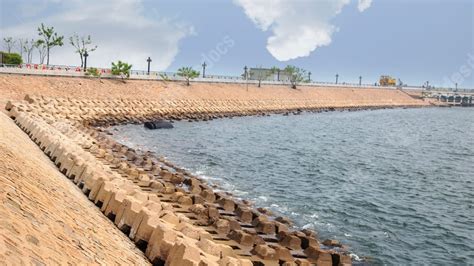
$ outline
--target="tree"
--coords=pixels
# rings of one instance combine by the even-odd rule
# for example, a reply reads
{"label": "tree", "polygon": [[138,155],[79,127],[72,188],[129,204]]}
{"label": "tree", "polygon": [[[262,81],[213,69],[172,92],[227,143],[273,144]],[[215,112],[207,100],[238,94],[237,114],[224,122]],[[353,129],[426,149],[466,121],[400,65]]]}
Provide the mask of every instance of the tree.
{"label": "tree", "polygon": [[18,39],[19,54],[22,59],[23,59],[23,46],[25,41],[21,38]]}
{"label": "tree", "polygon": [[11,37],[5,37],[7,38],[3,38],[4,44],[5,50],[6,48],[7,53],[11,53],[12,50],[15,45],[16,41],[17,40],[15,40]]}
{"label": "tree", "polygon": [[111,74],[113,75],[120,76],[122,79],[122,81],[125,77],[128,78],[130,77],[130,71],[132,67],[132,65],[130,64],[128,64],[119,60],[116,64],[112,62]]}
{"label": "tree", "polygon": [[9,53],[1,52],[1,55],[0,55],[3,59],[3,64],[12,65],[20,65],[23,63],[22,58],[18,53]]}
{"label": "tree", "polygon": [[306,71],[297,67],[288,65],[284,70],[285,73],[289,76],[289,80],[292,88],[296,90],[296,86],[301,82],[305,80],[306,75]]}
{"label": "tree", "polygon": [[53,47],[58,46],[62,46],[63,42],[64,36],[60,36],[55,32],[54,31],[54,27],[45,27],[43,23],[42,22],[40,27],[38,27],[38,32],[39,36],[43,38],[43,39],[38,40],[39,43],[44,45],[46,48],[47,65],[49,65],[50,57],[50,51]]}
{"label": "tree", "polygon": [[195,78],[199,77],[200,73],[200,72],[193,69],[191,68],[193,67],[181,67],[178,71],[177,75],[184,78],[186,81],[187,86],[190,86],[190,80]]}
{"label": "tree", "polygon": [[43,64],[46,56],[46,47],[43,42],[40,42],[39,40],[34,43],[34,47],[38,50],[39,54],[40,64]]}
{"label": "tree", "polygon": [[87,37],[83,36],[79,36],[75,34],[69,38],[69,43],[76,49],[76,53],[78,53],[80,57],[81,63],[81,69],[84,65],[84,60],[83,56],[85,52],[89,53],[94,51],[97,49],[97,45],[96,45],[92,47],[87,47],[92,44],[91,37],[89,34]]}
{"label": "tree", "polygon": [[32,38],[31,40],[26,39],[23,43],[21,48],[24,53],[25,51],[26,55],[26,63],[30,64],[32,61],[33,51],[35,47],[35,42]]}

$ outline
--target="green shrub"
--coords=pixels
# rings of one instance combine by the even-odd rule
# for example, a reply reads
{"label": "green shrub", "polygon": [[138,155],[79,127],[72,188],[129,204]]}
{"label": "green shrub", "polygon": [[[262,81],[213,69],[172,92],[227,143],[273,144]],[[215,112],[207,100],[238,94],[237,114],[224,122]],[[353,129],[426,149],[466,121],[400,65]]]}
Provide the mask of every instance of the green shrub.
{"label": "green shrub", "polygon": [[2,60],[4,61],[1,63],[6,64],[15,65],[19,65],[23,63],[22,57],[19,54],[15,53],[11,53],[1,52]]}
{"label": "green shrub", "polygon": [[88,68],[85,74],[86,76],[99,77],[101,76],[101,73],[99,69],[91,67],[92,68]]}
{"label": "green shrub", "polygon": [[166,82],[171,81],[171,80],[167,74],[165,73],[159,73],[160,78],[164,81]]}
{"label": "green shrub", "polygon": [[112,62],[111,74],[117,76],[121,76],[122,80],[125,78],[129,78],[130,74],[130,69],[131,71],[132,65],[130,64],[128,64],[119,60],[117,63]]}

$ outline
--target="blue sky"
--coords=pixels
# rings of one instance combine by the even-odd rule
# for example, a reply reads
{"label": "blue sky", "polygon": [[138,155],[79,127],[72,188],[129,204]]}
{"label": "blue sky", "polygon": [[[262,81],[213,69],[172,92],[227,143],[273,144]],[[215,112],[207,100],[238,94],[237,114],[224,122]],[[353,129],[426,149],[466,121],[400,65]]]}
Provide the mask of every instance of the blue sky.
{"label": "blue sky", "polygon": [[[335,73],[339,74],[341,82],[356,82],[361,74],[365,83],[375,83],[381,74],[390,74],[409,84],[419,85],[426,81],[439,86],[452,86],[456,82],[462,87],[474,87],[474,2],[469,0],[412,0],[360,0],[232,0],[158,0],[105,0],[101,1],[57,0],[1,0],[1,37],[36,37],[35,27],[42,22],[55,26],[60,33],[69,36],[73,33],[90,34],[99,47],[89,58],[90,64],[105,67],[113,60],[123,59],[134,64],[134,68],[145,69],[147,56],[153,57],[152,69],[173,71],[185,65],[198,67],[205,59],[209,65],[207,73],[216,74],[239,75],[244,66],[276,66],[297,65],[312,72],[312,78],[321,81],[333,81]],[[79,59],[69,44],[52,51],[51,63],[77,65]]]}

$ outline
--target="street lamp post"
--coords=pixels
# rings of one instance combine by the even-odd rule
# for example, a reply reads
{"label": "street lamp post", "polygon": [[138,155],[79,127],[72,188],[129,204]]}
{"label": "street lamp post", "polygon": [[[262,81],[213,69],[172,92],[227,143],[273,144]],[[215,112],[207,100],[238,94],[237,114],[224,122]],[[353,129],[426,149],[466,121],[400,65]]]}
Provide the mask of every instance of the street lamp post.
{"label": "street lamp post", "polygon": [[246,84],[246,89],[248,92],[248,68],[246,65],[244,68],[244,76]]}
{"label": "street lamp post", "polygon": [[336,81],[335,84],[339,84],[338,83],[339,74],[336,74],[335,77],[336,77]]}
{"label": "street lamp post", "polygon": [[86,50],[83,55],[84,57],[84,72],[86,72],[87,66],[87,57],[90,55],[86,52],[88,51]]}
{"label": "street lamp post", "polygon": [[150,64],[152,61],[152,60],[149,56],[146,61],[147,61],[148,64],[147,69],[147,75],[150,75]]}
{"label": "street lamp post", "polygon": [[202,65],[203,71],[202,77],[205,78],[205,70],[207,65],[205,61]]}
{"label": "street lamp post", "polygon": [[359,76],[359,86],[361,86],[362,82],[362,76]]}

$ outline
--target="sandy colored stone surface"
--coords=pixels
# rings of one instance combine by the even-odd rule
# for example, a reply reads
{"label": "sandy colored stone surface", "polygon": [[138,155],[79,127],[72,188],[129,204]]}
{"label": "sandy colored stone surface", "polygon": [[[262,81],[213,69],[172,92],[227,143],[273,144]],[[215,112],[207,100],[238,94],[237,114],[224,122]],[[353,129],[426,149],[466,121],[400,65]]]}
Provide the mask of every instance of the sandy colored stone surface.
{"label": "sandy colored stone surface", "polygon": [[414,99],[404,92],[392,89],[369,89],[333,88],[299,86],[297,90],[290,89],[289,86],[263,85],[260,89],[256,85],[205,83],[191,83],[191,87],[185,86],[183,82],[174,82],[131,80],[124,82],[119,80],[79,78],[26,76],[2,74],[0,78],[0,105],[5,106],[6,99],[15,100],[22,100],[26,94],[54,97],[88,98],[99,99],[125,98],[132,99],[163,100],[175,100],[179,99],[192,100],[210,99],[215,100],[265,100],[269,99],[276,100],[317,100],[325,103],[337,105],[343,103],[377,104],[384,100],[403,103],[413,103]]}
{"label": "sandy colored stone surface", "polygon": [[76,264],[111,264],[148,265],[148,261],[126,236],[121,233],[74,185],[60,174],[57,169],[28,137],[5,115],[0,112],[0,199],[1,203],[0,214],[0,265],[50,265],[71,263]]}

